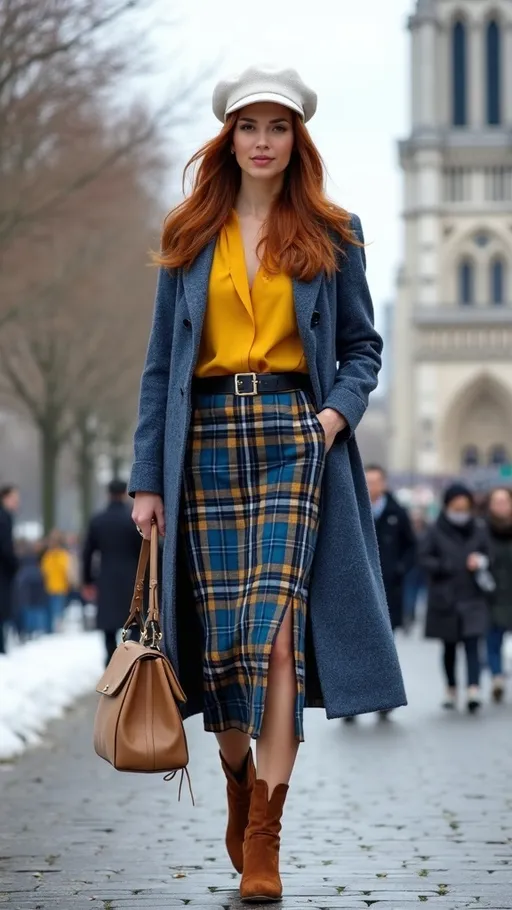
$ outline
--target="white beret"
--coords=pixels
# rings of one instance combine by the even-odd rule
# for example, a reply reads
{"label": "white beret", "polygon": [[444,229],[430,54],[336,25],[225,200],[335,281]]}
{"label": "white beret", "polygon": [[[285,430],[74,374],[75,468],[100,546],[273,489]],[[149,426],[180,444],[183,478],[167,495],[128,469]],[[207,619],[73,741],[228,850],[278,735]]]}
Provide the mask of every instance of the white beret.
{"label": "white beret", "polygon": [[232,79],[219,81],[213,92],[212,105],[213,111],[218,120],[224,123],[228,115],[248,105],[266,101],[280,104],[298,113],[305,122],[311,119],[317,108],[317,94],[305,84],[296,70],[290,68],[278,71],[274,69],[261,68],[253,66]]}

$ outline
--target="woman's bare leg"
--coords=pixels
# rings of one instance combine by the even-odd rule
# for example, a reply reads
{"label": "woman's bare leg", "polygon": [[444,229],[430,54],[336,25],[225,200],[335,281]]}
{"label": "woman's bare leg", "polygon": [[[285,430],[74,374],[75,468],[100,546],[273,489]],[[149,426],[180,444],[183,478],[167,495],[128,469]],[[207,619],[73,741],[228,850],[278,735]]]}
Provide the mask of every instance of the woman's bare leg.
{"label": "woman's bare leg", "polygon": [[226,731],[215,734],[218,742],[221,753],[225,761],[234,773],[241,771],[250,748],[250,737],[249,735],[235,729],[231,729]]}
{"label": "woman's bare leg", "polygon": [[292,773],[298,750],[299,742],[295,734],[295,705],[297,686],[293,646],[293,615],[291,606],[286,613],[273,647],[270,659],[265,706],[261,733],[256,745],[257,765],[257,777],[268,782],[269,799],[279,783],[288,784]]}

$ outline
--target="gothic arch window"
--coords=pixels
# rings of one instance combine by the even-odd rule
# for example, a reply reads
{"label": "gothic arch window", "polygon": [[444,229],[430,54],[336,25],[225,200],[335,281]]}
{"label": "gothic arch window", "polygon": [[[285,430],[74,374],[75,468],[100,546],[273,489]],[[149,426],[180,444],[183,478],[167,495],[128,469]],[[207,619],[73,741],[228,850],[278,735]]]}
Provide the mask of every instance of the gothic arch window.
{"label": "gothic arch window", "polygon": [[507,268],[506,264],[502,258],[495,258],[490,265],[490,297],[492,305],[501,305],[505,303],[506,291]]}
{"label": "gothic arch window", "polygon": [[491,20],[488,24],[486,32],[486,82],[487,104],[487,123],[490,125],[499,125],[501,122],[501,32],[499,23],[495,20]]}
{"label": "gothic arch window", "polygon": [[468,445],[463,448],[461,455],[461,467],[478,467],[480,460],[480,456],[478,448],[476,445]]}
{"label": "gothic arch window", "polygon": [[489,465],[494,466],[500,466],[509,464],[510,460],[509,455],[505,446],[503,445],[495,445],[491,447],[489,454]]}
{"label": "gothic arch window", "polygon": [[460,304],[466,306],[470,306],[474,304],[475,300],[475,267],[473,263],[470,259],[466,258],[460,262],[458,269],[458,299]]}
{"label": "gothic arch window", "polygon": [[459,20],[454,23],[452,31],[452,80],[453,84],[452,115],[453,125],[458,126],[465,126],[467,122],[467,32],[466,26],[463,21]]}

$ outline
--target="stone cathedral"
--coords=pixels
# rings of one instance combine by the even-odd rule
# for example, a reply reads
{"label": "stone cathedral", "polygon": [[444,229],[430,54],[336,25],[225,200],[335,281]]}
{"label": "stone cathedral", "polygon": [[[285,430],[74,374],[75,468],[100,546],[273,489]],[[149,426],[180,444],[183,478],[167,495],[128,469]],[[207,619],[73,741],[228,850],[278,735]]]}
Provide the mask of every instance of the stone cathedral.
{"label": "stone cathedral", "polygon": [[409,138],[400,143],[400,161],[404,176],[404,264],[399,273],[388,367],[390,378],[388,463],[392,471],[436,475],[481,468],[505,472],[512,459],[512,0],[419,0],[409,22],[412,47],[412,126]]}

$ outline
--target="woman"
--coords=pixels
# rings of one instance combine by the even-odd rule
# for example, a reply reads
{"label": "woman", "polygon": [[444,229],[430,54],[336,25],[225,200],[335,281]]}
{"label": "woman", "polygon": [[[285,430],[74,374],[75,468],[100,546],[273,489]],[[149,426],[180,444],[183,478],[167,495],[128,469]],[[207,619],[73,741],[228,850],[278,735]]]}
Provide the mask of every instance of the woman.
{"label": "woman", "polygon": [[[377,380],[382,342],[373,326],[371,301],[365,279],[363,239],[359,220],[325,199],[322,162],[304,124],[315,112],[316,96],[293,70],[273,72],[250,68],[235,80],[220,83],[213,94],[213,110],[223,125],[219,134],[191,159],[199,164],[192,195],[169,215],[163,232],[155,313],[144,374],[130,490],[135,496],[133,518],[147,537],[154,518],[165,533],[163,599],[165,648],[178,669],[187,697],[186,715],[203,711],[205,728],[216,734],[227,783],[228,809],[227,848],[235,868],[242,873],[241,894],[245,900],[277,900],[282,892],[278,864],[280,821],[299,742],[303,739],[303,706],[325,706],[329,718],[394,708],[406,702],[384,597],[371,510],[354,432]],[[251,737],[256,740],[256,772],[251,751]]]}
{"label": "woman", "polygon": [[486,595],[478,585],[478,572],[488,568],[490,542],[485,524],[474,516],[474,497],[464,485],[455,483],[446,490],[443,503],[444,507],[436,522],[427,533],[420,546],[420,562],[428,574],[428,596],[426,636],[444,641],[444,664],[447,688],[444,708],[455,709],[457,701],[456,660],[457,643],[463,643],[466,652],[467,672],[467,708],[473,714],[480,706],[480,638],[486,634],[488,625],[488,606]]}
{"label": "woman", "polygon": [[512,629],[512,491],[507,488],[497,488],[490,495],[488,505],[488,522],[491,538],[493,561],[493,573],[496,583],[496,589],[491,598],[491,625],[488,633],[487,642],[488,663],[493,679],[492,695],[495,702],[500,703],[503,699],[505,688],[502,651],[505,632]]}

